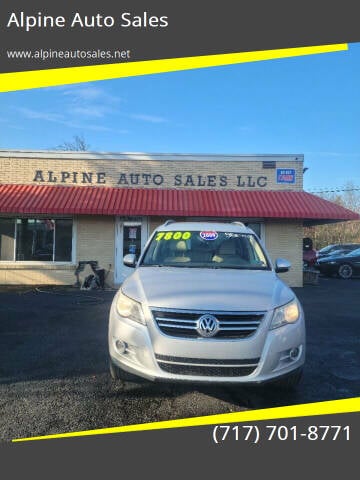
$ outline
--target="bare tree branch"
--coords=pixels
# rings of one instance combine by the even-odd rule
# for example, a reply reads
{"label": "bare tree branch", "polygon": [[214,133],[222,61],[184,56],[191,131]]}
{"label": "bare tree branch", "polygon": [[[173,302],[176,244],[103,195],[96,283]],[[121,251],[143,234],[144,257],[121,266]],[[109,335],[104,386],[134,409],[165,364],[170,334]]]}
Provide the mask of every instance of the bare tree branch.
{"label": "bare tree branch", "polygon": [[[360,243],[360,221],[350,221],[337,223],[304,228],[304,236],[309,237],[313,239],[315,249],[319,249],[331,244],[346,243]],[[353,211],[360,213],[360,193],[351,182],[349,182],[342,193],[323,193],[321,196],[326,199]]]}
{"label": "bare tree branch", "polygon": [[87,143],[82,135],[74,135],[73,140],[71,141],[65,141],[57,146],[55,149],[57,150],[70,151],[89,151],[90,147],[91,146]]}

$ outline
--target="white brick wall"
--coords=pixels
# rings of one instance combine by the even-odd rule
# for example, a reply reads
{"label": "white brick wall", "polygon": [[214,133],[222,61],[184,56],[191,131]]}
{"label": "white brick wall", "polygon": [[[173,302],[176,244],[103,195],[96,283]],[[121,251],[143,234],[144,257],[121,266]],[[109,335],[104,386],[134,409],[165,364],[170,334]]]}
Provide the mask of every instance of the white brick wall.
{"label": "white brick wall", "polygon": [[82,261],[97,260],[100,267],[105,269],[108,274],[106,280],[107,283],[112,284],[114,279],[115,225],[115,218],[104,216],[79,216],[77,219],[77,235],[76,246],[77,244],[76,258],[77,262]]}
{"label": "white brick wall", "polygon": [[[262,160],[267,160],[267,156],[258,161],[222,161],[220,155],[218,160],[185,161],[179,160],[139,160],[123,159],[119,160],[97,159],[61,159],[52,158],[48,159],[40,158],[6,158],[0,156],[0,183],[7,184],[35,184],[73,186],[89,186],[89,183],[83,183],[82,172],[92,173],[92,185],[117,187],[136,188],[215,189],[259,189],[298,190],[302,189],[303,179],[302,162],[289,159],[277,159],[277,168],[290,168],[296,170],[296,184],[276,184],[276,169],[263,169]],[[257,177],[266,177],[266,187],[261,188],[256,182]],[[131,184],[130,172],[139,176],[139,184]],[[164,180],[159,186],[152,181],[155,175],[162,176]],[[101,177],[106,183],[96,184],[97,174],[105,172],[105,177]],[[34,181],[37,171],[41,171],[44,181]],[[121,174],[125,174],[128,183],[118,184]],[[152,178],[147,186],[142,174],[149,174]],[[48,171],[53,172],[52,177],[57,179],[56,183],[49,181]],[[62,182],[62,172],[67,172],[71,175]],[[221,177],[227,177],[227,185],[222,185]],[[174,178],[178,175],[181,181],[179,186]],[[187,179],[191,174],[194,186]],[[255,181],[255,187],[249,186]],[[243,181],[245,186],[239,186]],[[240,175],[242,180],[237,180]],[[264,182],[263,178],[260,183]]]}
{"label": "white brick wall", "polygon": [[280,274],[280,277],[288,284],[293,287],[299,287],[303,286],[303,272],[302,249],[303,228],[301,222],[278,222],[274,221],[265,223],[265,244],[272,261],[274,262],[276,258],[284,258],[290,261],[292,265],[292,267],[289,272]]}

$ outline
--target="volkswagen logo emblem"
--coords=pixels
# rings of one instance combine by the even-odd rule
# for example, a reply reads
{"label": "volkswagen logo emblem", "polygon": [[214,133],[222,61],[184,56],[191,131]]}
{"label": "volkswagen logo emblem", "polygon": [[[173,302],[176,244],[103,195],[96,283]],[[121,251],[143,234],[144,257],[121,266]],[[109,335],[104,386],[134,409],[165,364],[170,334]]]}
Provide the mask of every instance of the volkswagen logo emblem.
{"label": "volkswagen logo emblem", "polygon": [[197,332],[203,337],[207,338],[215,336],[219,329],[219,323],[217,319],[217,318],[210,314],[207,314],[200,316],[197,322]]}

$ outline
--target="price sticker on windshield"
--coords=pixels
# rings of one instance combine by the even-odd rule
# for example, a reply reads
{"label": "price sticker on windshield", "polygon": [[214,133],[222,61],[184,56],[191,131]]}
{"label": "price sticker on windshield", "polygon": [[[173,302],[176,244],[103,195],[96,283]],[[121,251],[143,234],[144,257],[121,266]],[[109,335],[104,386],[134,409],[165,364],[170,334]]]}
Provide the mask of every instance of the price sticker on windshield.
{"label": "price sticker on windshield", "polygon": [[166,240],[187,240],[191,238],[191,232],[186,231],[184,232],[176,231],[178,232],[174,232],[168,231],[170,232],[158,232],[155,238],[155,241]]}
{"label": "price sticker on windshield", "polygon": [[215,231],[204,231],[200,232],[200,237],[204,240],[216,240],[218,237],[218,233]]}

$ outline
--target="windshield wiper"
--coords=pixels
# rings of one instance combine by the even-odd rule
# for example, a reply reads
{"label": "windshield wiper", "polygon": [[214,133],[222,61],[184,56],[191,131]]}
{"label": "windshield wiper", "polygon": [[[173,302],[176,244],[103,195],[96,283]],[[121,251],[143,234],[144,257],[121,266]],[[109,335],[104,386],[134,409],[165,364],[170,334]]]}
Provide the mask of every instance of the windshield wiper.
{"label": "windshield wiper", "polygon": [[166,265],[163,264],[142,264],[138,266],[142,267],[162,267]]}
{"label": "windshield wiper", "polygon": [[225,266],[224,265],[222,266],[210,266],[207,268],[216,269],[228,269],[247,270],[268,270],[268,268],[264,266],[259,267],[247,266],[233,266],[229,265]]}

